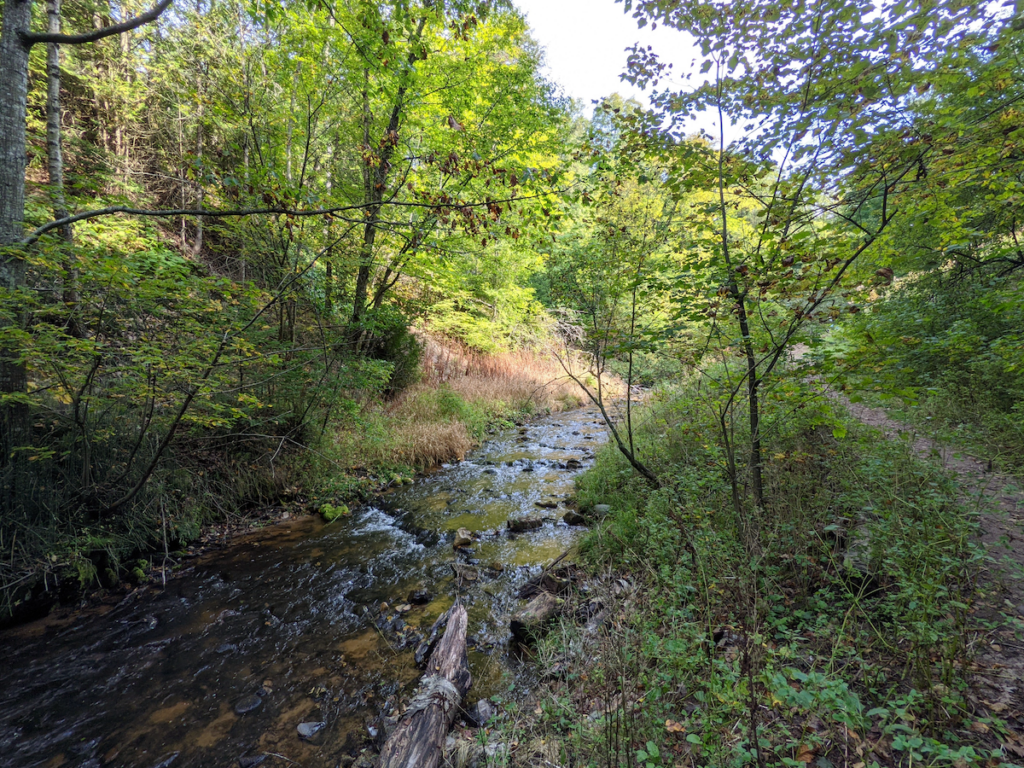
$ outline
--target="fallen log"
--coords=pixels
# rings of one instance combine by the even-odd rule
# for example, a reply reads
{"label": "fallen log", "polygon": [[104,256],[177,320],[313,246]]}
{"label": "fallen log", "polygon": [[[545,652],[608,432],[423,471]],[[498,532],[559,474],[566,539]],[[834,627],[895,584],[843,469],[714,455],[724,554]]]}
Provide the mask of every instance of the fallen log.
{"label": "fallen log", "polygon": [[561,601],[553,594],[542,592],[535,597],[525,606],[513,615],[510,624],[511,632],[516,639],[522,642],[539,637],[547,623],[556,616],[560,608]]}
{"label": "fallen log", "polygon": [[415,652],[414,656],[415,662],[418,667],[425,667],[428,658],[435,648],[439,638],[439,634],[446,626],[450,616],[455,607],[454,605],[439,616],[432,626],[426,638],[420,643]]}
{"label": "fallen log", "polygon": [[384,745],[378,764],[379,768],[435,768],[439,765],[446,737],[458,712],[461,701],[469,689],[471,682],[466,649],[467,612],[461,604],[456,604],[449,615],[446,632],[430,656],[425,674],[416,693],[393,733]]}

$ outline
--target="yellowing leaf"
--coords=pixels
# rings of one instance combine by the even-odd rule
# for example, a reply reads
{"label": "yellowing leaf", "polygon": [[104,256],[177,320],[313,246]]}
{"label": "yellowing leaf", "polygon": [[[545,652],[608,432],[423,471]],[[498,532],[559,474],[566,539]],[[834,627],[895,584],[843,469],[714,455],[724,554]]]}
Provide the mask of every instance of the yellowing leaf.
{"label": "yellowing leaf", "polygon": [[665,721],[665,727],[667,732],[672,733],[683,733],[687,730],[684,725],[678,722],[669,719]]}

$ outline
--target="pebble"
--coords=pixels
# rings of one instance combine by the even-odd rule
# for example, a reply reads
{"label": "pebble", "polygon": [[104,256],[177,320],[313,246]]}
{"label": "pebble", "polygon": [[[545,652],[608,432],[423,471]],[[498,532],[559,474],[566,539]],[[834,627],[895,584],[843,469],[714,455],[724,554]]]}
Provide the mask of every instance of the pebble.
{"label": "pebble", "polygon": [[310,722],[302,723],[297,726],[298,733],[301,738],[308,739],[312,737],[326,726],[326,722]]}
{"label": "pebble", "polygon": [[262,703],[262,699],[257,695],[250,695],[243,698],[236,703],[234,710],[236,714],[241,715],[252,711],[260,707]]}
{"label": "pebble", "polygon": [[467,712],[467,717],[470,723],[477,727],[483,727],[496,713],[494,706],[487,699],[481,699],[471,708]]}
{"label": "pebble", "polygon": [[429,603],[432,599],[432,595],[430,591],[424,588],[420,588],[412,591],[408,597],[408,602],[414,605],[421,605]]}

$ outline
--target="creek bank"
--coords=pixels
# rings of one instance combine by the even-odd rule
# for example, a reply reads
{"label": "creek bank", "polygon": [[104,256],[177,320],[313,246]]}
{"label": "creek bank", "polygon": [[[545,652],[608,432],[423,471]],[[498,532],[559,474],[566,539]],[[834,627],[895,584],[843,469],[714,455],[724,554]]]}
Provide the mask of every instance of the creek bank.
{"label": "creek bank", "polygon": [[[356,473],[357,484],[350,493],[319,500],[309,490],[297,485],[287,486],[275,503],[254,508],[231,519],[205,524],[194,539],[171,541],[167,550],[137,550],[117,564],[103,550],[94,553],[95,577],[91,582],[83,583],[78,568],[69,566],[51,569],[37,579],[9,614],[0,614],[0,631],[38,622],[64,625],[82,612],[103,611],[125,599],[154,588],[160,589],[195,563],[232,547],[273,536],[281,527],[323,517],[327,523],[350,515],[349,508],[382,500],[395,490],[443,471],[452,464],[436,464],[410,476],[392,472],[374,473],[363,470]],[[579,459],[549,462],[542,460],[520,459],[506,463],[527,473],[548,465],[576,472],[584,467]],[[518,431],[518,440],[523,441],[529,425],[546,417],[542,415],[513,421]],[[544,499],[536,504],[545,509],[554,509],[559,503]],[[581,518],[574,515],[568,525],[585,525]],[[484,473],[497,474],[498,470],[488,467]],[[489,429],[488,436],[493,437],[496,431]]]}

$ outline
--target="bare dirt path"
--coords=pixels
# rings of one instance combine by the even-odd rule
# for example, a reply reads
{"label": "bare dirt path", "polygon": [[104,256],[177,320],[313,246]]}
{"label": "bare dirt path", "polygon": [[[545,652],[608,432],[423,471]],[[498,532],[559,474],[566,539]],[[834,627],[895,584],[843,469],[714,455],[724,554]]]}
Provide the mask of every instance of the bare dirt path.
{"label": "bare dirt path", "polygon": [[[936,460],[960,479],[964,504],[977,512],[980,528],[979,541],[985,545],[991,559],[984,570],[979,585],[976,616],[992,627],[978,636],[976,642],[976,676],[972,698],[980,714],[990,714],[1009,721],[1017,720],[1019,735],[1024,724],[1024,575],[1024,491],[1012,478],[992,472],[990,463],[973,457],[955,446],[944,445],[921,435],[913,428],[888,416],[884,410],[850,402],[840,395],[833,394],[858,421],[880,430],[888,439],[897,439],[906,433],[913,449],[919,456]],[[1002,745],[1019,756],[1024,756],[1024,741]]]}

